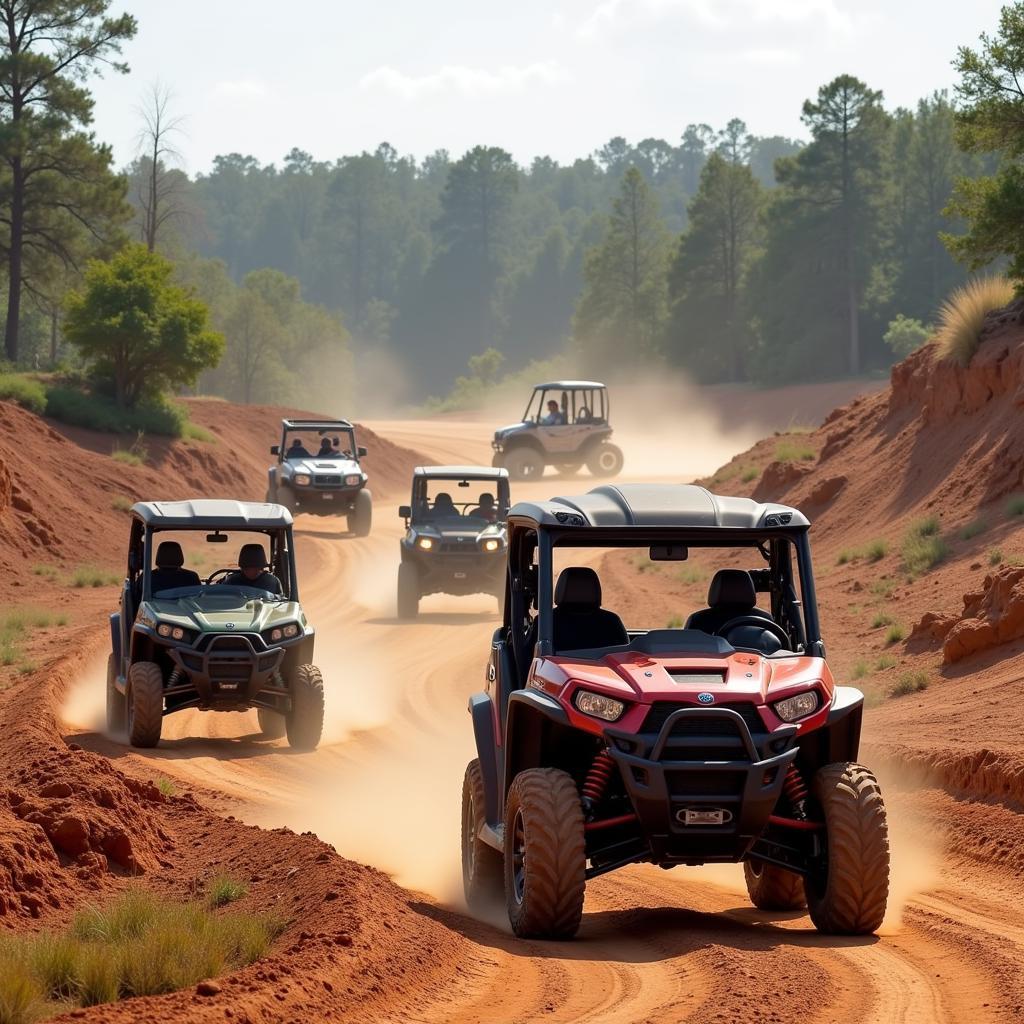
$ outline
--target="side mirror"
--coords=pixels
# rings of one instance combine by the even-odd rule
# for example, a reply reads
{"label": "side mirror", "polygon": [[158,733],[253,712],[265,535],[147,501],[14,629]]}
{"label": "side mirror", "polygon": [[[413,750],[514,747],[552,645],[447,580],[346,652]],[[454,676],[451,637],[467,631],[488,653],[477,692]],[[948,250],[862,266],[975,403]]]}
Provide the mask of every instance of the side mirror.
{"label": "side mirror", "polygon": [[366,457],[368,453],[366,448],[360,445],[357,449],[357,457],[362,458]]}
{"label": "side mirror", "polygon": [[280,454],[280,445],[273,445],[270,449],[270,453],[276,456]]}
{"label": "side mirror", "polygon": [[399,516],[405,519],[411,519],[411,507],[408,505],[404,505],[399,507]]}

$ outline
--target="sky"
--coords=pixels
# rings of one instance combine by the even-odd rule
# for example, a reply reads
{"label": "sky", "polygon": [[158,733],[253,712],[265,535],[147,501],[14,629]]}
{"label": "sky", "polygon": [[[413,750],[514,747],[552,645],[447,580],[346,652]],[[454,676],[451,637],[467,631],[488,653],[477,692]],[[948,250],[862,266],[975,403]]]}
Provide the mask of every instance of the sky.
{"label": "sky", "polygon": [[689,122],[720,126],[740,116],[754,134],[802,137],[801,104],[838,73],[852,73],[883,92],[888,107],[913,105],[921,96],[956,83],[951,63],[959,45],[974,45],[982,32],[996,30],[1001,0],[632,0],[302,0],[114,0],[111,11],[127,10],[139,20],[138,36],[123,48],[130,74],[109,73],[94,82],[96,136],[112,145],[119,167],[135,156],[143,97],[158,83],[172,94],[171,110],[184,120],[176,146],[189,174],[206,172],[217,154],[238,152],[277,164],[295,146],[328,161],[388,142],[401,153],[420,157],[443,147],[456,157],[475,144],[501,145],[523,164],[542,154],[565,162],[590,153],[618,134],[634,142],[652,135],[675,143]]}

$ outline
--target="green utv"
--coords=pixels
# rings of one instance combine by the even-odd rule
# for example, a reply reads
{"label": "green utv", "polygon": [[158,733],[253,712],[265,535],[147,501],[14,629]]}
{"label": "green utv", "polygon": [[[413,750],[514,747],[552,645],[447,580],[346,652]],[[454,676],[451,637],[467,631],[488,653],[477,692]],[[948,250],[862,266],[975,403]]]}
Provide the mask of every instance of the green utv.
{"label": "green utv", "polygon": [[[314,635],[299,601],[291,513],[280,505],[218,500],[167,501],[141,502],[132,506],[127,568],[119,610],[110,617],[112,651],[108,663],[106,694],[108,732],[127,732],[132,747],[155,747],[160,740],[163,716],[190,708],[214,711],[242,711],[256,707],[262,734],[268,739],[286,735],[291,747],[312,751],[320,740],[325,709],[321,672],[312,664]],[[185,562],[198,566],[215,565],[203,578]]]}

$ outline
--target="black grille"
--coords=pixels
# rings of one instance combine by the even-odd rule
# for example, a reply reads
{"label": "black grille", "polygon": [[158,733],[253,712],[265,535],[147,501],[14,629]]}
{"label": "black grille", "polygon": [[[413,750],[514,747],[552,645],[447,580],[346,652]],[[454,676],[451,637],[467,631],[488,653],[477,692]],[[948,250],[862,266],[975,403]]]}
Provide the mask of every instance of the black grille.
{"label": "black grille", "polygon": [[463,540],[442,540],[438,550],[442,553],[474,554],[475,550],[475,546],[472,539],[468,538]]}
{"label": "black grille", "polygon": [[314,476],[314,481],[317,486],[336,486],[341,485],[343,479],[341,475],[318,474]]}
{"label": "black grille", "polygon": [[712,796],[727,797],[741,793],[747,772],[722,771],[702,772],[670,771],[665,772],[670,795],[676,797]]}
{"label": "black grille", "polygon": [[[727,719],[710,715],[706,718],[695,716],[684,718],[677,722],[673,729],[673,736],[695,735],[714,736],[736,736],[736,727]],[[645,733],[659,733],[669,716],[676,711],[684,708],[695,709],[694,705],[669,702],[655,702],[648,713],[641,731]],[[756,736],[767,731],[755,705],[749,702],[718,703],[706,710],[724,709],[733,711],[739,714],[747,725],[750,732]]]}

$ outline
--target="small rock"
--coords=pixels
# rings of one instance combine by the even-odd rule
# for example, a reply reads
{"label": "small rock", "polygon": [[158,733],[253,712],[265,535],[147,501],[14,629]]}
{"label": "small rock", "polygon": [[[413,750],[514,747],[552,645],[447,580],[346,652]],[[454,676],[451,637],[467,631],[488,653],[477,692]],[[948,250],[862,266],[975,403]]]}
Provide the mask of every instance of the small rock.
{"label": "small rock", "polygon": [[42,788],[39,792],[42,797],[55,798],[65,798],[71,796],[72,792],[72,788],[67,782],[54,782]]}
{"label": "small rock", "polygon": [[88,851],[90,847],[90,834],[87,824],[79,818],[70,815],[60,819],[49,831],[49,836],[55,847],[72,857],[76,857]]}
{"label": "small rock", "polygon": [[207,979],[199,982],[196,987],[196,993],[199,995],[209,997],[215,996],[221,992],[221,986],[215,981]]}

